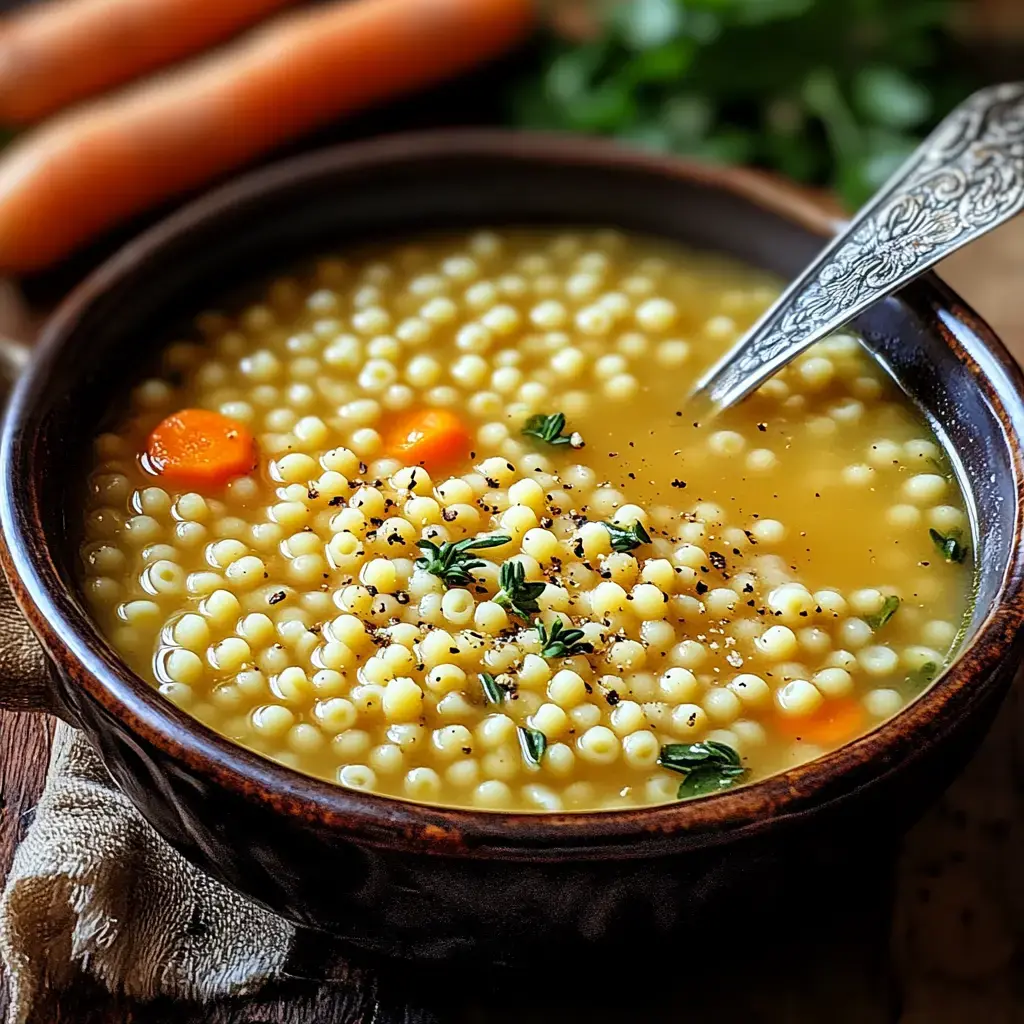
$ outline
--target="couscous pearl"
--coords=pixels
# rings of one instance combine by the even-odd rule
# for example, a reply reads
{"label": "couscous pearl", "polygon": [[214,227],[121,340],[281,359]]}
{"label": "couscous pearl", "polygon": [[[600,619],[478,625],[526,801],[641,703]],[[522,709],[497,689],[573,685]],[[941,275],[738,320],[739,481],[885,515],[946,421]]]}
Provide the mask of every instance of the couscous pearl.
{"label": "couscous pearl", "polygon": [[544,703],[531,717],[530,726],[543,732],[548,739],[552,740],[562,736],[569,729],[570,721],[566,711],[558,705],[553,703]]}
{"label": "couscous pearl", "polygon": [[820,692],[828,698],[832,699],[849,695],[854,687],[853,678],[848,671],[841,668],[825,668],[814,674],[812,681]]}
{"label": "couscous pearl", "polygon": [[612,730],[604,726],[594,725],[585,732],[577,741],[577,752],[579,757],[586,761],[594,764],[605,765],[613,763],[619,756],[621,747],[619,739]]}
{"label": "couscous pearl", "polygon": [[750,450],[744,462],[749,470],[759,473],[766,473],[776,467],[778,463],[777,457],[771,450],[762,448]]}
{"label": "couscous pearl", "polygon": [[750,531],[758,543],[770,545],[781,543],[786,537],[786,528],[780,521],[769,519],[761,519],[754,523]]}
{"label": "couscous pearl", "polygon": [[957,635],[959,629],[951,622],[940,620],[934,620],[927,623],[922,630],[922,638],[927,645],[941,650],[950,648]]}
{"label": "couscous pearl", "polygon": [[805,717],[816,711],[824,701],[820,692],[811,682],[801,679],[794,679],[776,691],[775,698],[776,704],[782,714],[791,717]]}
{"label": "couscous pearl", "polygon": [[911,645],[904,649],[901,660],[906,667],[912,672],[918,672],[927,669],[933,674],[937,674],[936,669],[942,667],[943,659],[939,652],[931,648],[924,646]]}
{"label": "couscous pearl", "polygon": [[933,462],[941,459],[942,453],[938,446],[932,442],[924,439],[908,440],[904,445],[904,451],[908,458],[919,463],[926,462]]}
{"label": "couscous pearl", "polygon": [[729,690],[738,698],[742,705],[756,708],[766,706],[771,700],[771,690],[767,683],[759,676],[747,673],[743,673],[733,678],[727,685]]}
{"label": "couscous pearl", "polygon": [[814,356],[801,361],[798,366],[798,373],[804,383],[813,390],[822,390],[830,384],[835,374],[835,367],[831,360],[823,356]]}
{"label": "couscous pearl", "polygon": [[489,809],[504,809],[510,807],[513,802],[513,796],[511,788],[504,782],[497,780],[489,780],[478,785],[472,795],[473,804],[478,807]]}
{"label": "couscous pearl", "polygon": [[700,736],[708,727],[708,721],[706,713],[703,708],[696,704],[690,703],[682,703],[672,709],[670,717],[670,728],[675,735],[683,739],[694,739]]}
{"label": "couscous pearl", "polygon": [[756,641],[757,648],[765,656],[776,661],[782,661],[793,657],[798,652],[798,644],[796,636],[791,629],[783,625],[776,625],[768,628]]}
{"label": "couscous pearl", "polygon": [[727,725],[736,719],[741,713],[744,704],[732,689],[724,688],[710,688],[702,699],[702,705],[711,722],[718,725]]}
{"label": "couscous pearl", "polygon": [[931,505],[940,500],[946,492],[948,483],[944,477],[931,473],[923,473],[911,477],[903,484],[902,493],[907,500],[918,506]]}
{"label": "couscous pearl", "polygon": [[889,524],[901,530],[909,530],[918,526],[922,517],[921,511],[915,505],[899,504],[890,507],[886,512],[886,519]]}
{"label": "couscous pearl", "polygon": [[668,330],[676,321],[677,311],[675,306],[670,300],[659,298],[651,298],[641,303],[636,309],[635,318],[639,327],[644,330],[655,332],[662,332]]}
{"label": "couscous pearl", "polygon": [[869,646],[860,650],[857,656],[858,662],[866,674],[876,677],[884,677],[892,674],[899,662],[898,654],[890,648],[885,646]]}
{"label": "couscous pearl", "polygon": [[253,727],[259,734],[271,738],[281,737],[291,729],[295,722],[295,717],[293,711],[279,705],[265,705],[254,710],[252,714],[252,721]]}
{"label": "couscous pearl", "polygon": [[624,373],[607,380],[602,388],[606,397],[616,401],[624,401],[635,395],[639,388],[639,384],[634,376]]}
{"label": "couscous pearl", "polygon": [[839,641],[845,647],[856,650],[866,645],[873,638],[873,631],[870,625],[860,618],[848,618],[841,623],[839,629]]}
{"label": "couscous pearl", "polygon": [[967,520],[963,511],[955,506],[939,505],[929,510],[927,517],[931,526],[940,532],[947,533],[957,530],[965,530],[967,526]]}
{"label": "couscous pearl", "polygon": [[[587,684],[579,674],[570,670],[561,670],[552,677],[547,685],[547,694],[550,700],[562,708],[571,709],[584,701],[587,695]],[[522,681],[522,672],[519,677]]]}
{"label": "couscous pearl", "polygon": [[875,476],[875,469],[869,465],[863,464],[854,464],[849,466],[844,467],[841,474],[844,483],[850,486],[861,487],[865,487],[871,485]]}
{"label": "couscous pearl", "polygon": [[373,790],[377,784],[377,777],[375,772],[366,765],[354,764],[349,764],[338,768],[337,779],[340,784],[348,788],[363,790]]}
{"label": "couscous pearl", "polygon": [[726,457],[738,455],[742,452],[745,446],[745,441],[741,434],[734,431],[723,431],[716,432],[709,437],[708,445],[713,454]]}
{"label": "couscous pearl", "polygon": [[881,439],[872,443],[866,453],[867,461],[877,468],[884,468],[899,464],[903,453],[902,446],[890,440]]}
{"label": "couscous pearl", "polygon": [[897,690],[889,688],[872,689],[866,694],[863,701],[865,709],[874,717],[880,719],[889,717],[897,713],[903,707],[903,698]]}
{"label": "couscous pearl", "polygon": [[201,680],[204,671],[202,659],[191,650],[177,649],[168,652],[163,662],[164,670],[168,679],[173,682],[193,686]]}

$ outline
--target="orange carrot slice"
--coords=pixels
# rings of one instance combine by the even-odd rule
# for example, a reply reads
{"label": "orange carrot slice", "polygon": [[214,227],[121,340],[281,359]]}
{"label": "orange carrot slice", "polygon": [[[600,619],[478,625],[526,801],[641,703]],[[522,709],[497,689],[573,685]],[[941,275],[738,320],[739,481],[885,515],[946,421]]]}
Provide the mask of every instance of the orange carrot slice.
{"label": "orange carrot slice", "polygon": [[798,739],[828,748],[836,747],[856,737],[864,728],[865,716],[862,706],[854,697],[845,697],[828,700],[813,714],[805,717],[792,717],[776,713],[772,723],[779,733],[794,739]]}
{"label": "orange carrot slice", "polygon": [[251,472],[257,461],[256,443],[248,429],[240,423],[216,412],[200,409],[183,409],[167,417],[150,434],[147,449],[149,467],[171,484],[199,489],[219,487],[233,478]]}
{"label": "orange carrot slice", "polygon": [[430,473],[451,467],[469,458],[472,440],[465,426],[456,414],[447,409],[427,409],[409,414],[398,422],[391,434],[387,447],[391,455],[410,465],[423,465]]}

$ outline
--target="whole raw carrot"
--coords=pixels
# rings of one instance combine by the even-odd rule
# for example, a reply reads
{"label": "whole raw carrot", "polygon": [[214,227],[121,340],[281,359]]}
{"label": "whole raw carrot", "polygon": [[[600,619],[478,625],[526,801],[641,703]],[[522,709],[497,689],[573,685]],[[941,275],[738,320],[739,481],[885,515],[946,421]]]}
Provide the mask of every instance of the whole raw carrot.
{"label": "whole raw carrot", "polygon": [[354,0],[281,17],[216,54],[115,95],[71,110],[16,141],[0,162],[0,269],[15,272],[37,269],[62,257],[92,235],[166,197],[199,184],[337,116],[453,74],[499,53],[523,37],[532,23],[532,0]]}
{"label": "whole raw carrot", "polygon": [[22,9],[0,20],[0,123],[20,125],[36,121],[66,106],[221,41],[233,33],[295,0],[51,0]]}

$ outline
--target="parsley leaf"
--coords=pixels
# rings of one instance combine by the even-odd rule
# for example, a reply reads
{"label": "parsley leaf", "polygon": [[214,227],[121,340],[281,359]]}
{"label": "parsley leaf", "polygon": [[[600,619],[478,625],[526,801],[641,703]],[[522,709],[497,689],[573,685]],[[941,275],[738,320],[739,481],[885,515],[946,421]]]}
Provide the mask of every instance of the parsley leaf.
{"label": "parsley leaf", "polygon": [[876,614],[864,616],[864,621],[869,625],[872,630],[877,632],[880,629],[892,618],[900,606],[901,602],[900,598],[894,595],[890,595],[886,597],[880,610]]}
{"label": "parsley leaf", "polygon": [[539,730],[523,726],[519,726],[517,730],[520,745],[524,759],[530,769],[536,769],[540,767],[542,759],[547,747],[547,736]]}
{"label": "parsley leaf", "polygon": [[499,705],[503,703],[507,692],[503,686],[497,682],[496,678],[492,674],[484,672],[480,672],[478,676],[487,703],[492,704]]}
{"label": "parsley leaf", "polygon": [[969,551],[969,547],[961,543],[962,531],[955,529],[944,535],[934,529],[930,529],[929,534],[936,547],[943,556],[946,562],[955,563],[960,563],[964,562]]}
{"label": "parsley leaf", "polygon": [[691,744],[675,743],[663,746],[658,760],[659,765],[684,776],[676,795],[681,799],[713,793],[730,787],[745,779],[749,770],[743,767],[739,754],[729,745],[711,740]]}

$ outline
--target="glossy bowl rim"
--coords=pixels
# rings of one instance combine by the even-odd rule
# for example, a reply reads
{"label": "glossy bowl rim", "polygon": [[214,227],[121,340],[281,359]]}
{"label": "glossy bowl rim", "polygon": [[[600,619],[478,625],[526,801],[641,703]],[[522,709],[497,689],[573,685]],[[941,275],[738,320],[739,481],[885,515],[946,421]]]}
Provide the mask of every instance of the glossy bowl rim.
{"label": "glossy bowl rim", "polygon": [[[253,171],[194,200],[118,250],[70,293],[42,328],[33,360],[12,393],[0,448],[0,526],[6,541],[1,559],[22,609],[47,649],[83,689],[132,731],[206,780],[280,812],[324,825],[355,842],[434,854],[536,860],[629,857],[724,841],[739,831],[759,831],[783,819],[799,817],[876,781],[910,757],[909,737],[955,724],[943,711],[953,697],[960,714],[965,690],[993,675],[1024,618],[1024,547],[1021,536],[1024,460],[1017,442],[1024,422],[1024,378],[1000,340],[953,292],[929,275],[905,292],[936,310],[934,329],[944,332],[1002,423],[1001,441],[1009,444],[1015,484],[1014,533],[995,602],[972,640],[937,681],[905,709],[860,738],[803,765],[724,793],[688,801],[616,810],[511,813],[431,805],[355,790],[305,775],[239,747],[181,711],[123,665],[63,583],[48,548],[33,487],[21,485],[42,471],[35,461],[38,437],[26,444],[25,427],[38,405],[50,399],[47,378],[65,345],[76,342],[76,325],[89,305],[170,242],[212,218],[302,182],[362,170],[442,158],[481,156],[564,168],[621,168],[724,190],[827,238],[837,221],[805,192],[755,171],[717,167],[625,148],[609,141],[488,129],[415,132],[332,147]],[[984,368],[964,350],[942,313],[978,338],[989,357]],[[858,777],[853,787],[841,781],[850,772]]]}

